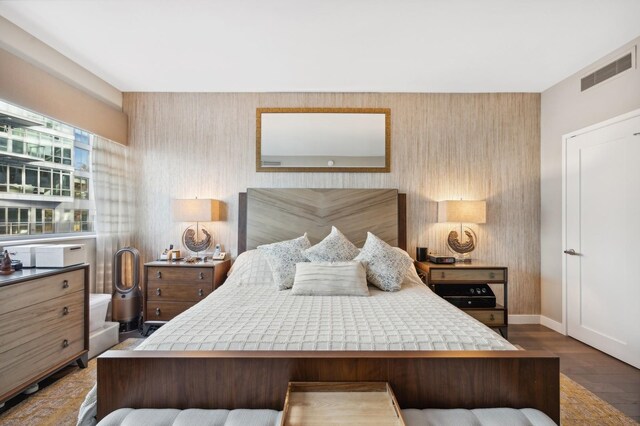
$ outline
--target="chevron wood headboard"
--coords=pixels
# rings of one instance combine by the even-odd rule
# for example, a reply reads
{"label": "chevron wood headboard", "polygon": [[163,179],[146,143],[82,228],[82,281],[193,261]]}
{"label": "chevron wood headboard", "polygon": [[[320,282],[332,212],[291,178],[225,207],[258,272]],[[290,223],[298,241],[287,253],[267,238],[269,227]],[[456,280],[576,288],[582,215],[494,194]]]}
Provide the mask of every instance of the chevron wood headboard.
{"label": "chevron wood headboard", "polygon": [[332,225],[336,226],[345,236],[357,246],[362,247],[366,239],[366,234],[369,230],[391,245],[406,249],[406,195],[398,193],[397,189],[310,189],[306,188],[284,189],[267,188],[269,189],[248,189],[246,193],[240,193],[239,208],[238,254],[261,245],[295,238],[307,232],[309,240],[314,244],[323,239],[330,231]]}

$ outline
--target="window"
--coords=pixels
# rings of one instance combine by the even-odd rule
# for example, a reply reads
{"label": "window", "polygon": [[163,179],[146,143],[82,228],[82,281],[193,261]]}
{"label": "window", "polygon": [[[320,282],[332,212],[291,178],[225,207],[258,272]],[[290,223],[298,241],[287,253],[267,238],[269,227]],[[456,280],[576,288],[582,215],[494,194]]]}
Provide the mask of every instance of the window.
{"label": "window", "polygon": [[93,135],[85,131],[23,109],[0,100],[0,116],[10,117],[0,125],[0,202],[0,238],[7,239],[17,235],[67,233],[93,231],[93,218],[95,214],[95,205],[89,190],[89,185],[92,178],[91,159]]}
{"label": "window", "polygon": [[89,219],[89,210],[79,209],[81,210],[74,210],[74,223],[73,228],[75,232],[87,231],[91,231],[92,229]]}
{"label": "window", "polygon": [[78,199],[82,199],[89,200],[89,182],[88,178],[76,177],[74,179],[74,198]]}
{"label": "window", "polygon": [[89,151],[83,148],[75,147],[74,150],[74,166],[75,170],[84,171],[88,172],[90,164],[89,161]]}
{"label": "window", "polygon": [[35,209],[35,218],[34,225],[32,229],[32,233],[40,234],[47,233],[54,233],[53,217],[54,219],[53,209]]}

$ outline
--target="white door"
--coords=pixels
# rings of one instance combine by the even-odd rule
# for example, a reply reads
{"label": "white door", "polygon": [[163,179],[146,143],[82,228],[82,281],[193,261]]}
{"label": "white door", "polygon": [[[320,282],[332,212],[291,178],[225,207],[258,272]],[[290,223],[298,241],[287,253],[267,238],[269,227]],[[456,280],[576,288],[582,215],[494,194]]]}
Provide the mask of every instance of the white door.
{"label": "white door", "polygon": [[565,253],[567,331],[569,335],[640,369],[640,115],[636,115],[566,139],[565,211],[564,226],[566,246]]}

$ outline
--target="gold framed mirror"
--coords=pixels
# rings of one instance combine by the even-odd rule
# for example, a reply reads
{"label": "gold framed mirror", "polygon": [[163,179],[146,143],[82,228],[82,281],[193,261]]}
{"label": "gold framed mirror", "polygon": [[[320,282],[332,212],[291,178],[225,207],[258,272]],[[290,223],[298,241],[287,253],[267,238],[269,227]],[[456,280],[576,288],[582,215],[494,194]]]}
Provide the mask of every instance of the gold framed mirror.
{"label": "gold framed mirror", "polygon": [[386,108],[257,108],[256,113],[256,172],[351,172],[370,173],[375,172],[386,173],[390,172],[390,109]]}

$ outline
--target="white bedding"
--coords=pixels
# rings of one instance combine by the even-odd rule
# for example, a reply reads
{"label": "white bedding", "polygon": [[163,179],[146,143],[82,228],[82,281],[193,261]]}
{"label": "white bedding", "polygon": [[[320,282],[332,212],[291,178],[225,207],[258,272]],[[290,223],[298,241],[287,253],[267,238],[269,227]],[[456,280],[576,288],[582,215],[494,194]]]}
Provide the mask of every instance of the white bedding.
{"label": "white bedding", "polygon": [[[244,254],[244,259],[238,259],[224,285],[195,306],[187,310],[153,333],[135,350],[379,350],[517,350],[512,345],[492,330],[437,296],[421,282],[412,267],[398,292],[384,292],[369,285],[370,297],[342,296],[294,296],[290,290],[277,290],[267,263],[255,250]],[[96,405],[96,389],[94,385],[80,409],[78,425],[86,426],[95,425]]]}
{"label": "white bedding", "polygon": [[496,333],[436,295],[421,282],[413,269],[407,275],[399,292],[383,292],[369,285],[370,297],[336,296],[295,296],[288,290],[278,291],[273,283],[267,264],[258,259],[233,270],[224,285],[201,302],[163,326],[142,343],[136,350],[514,350],[514,347]]}

